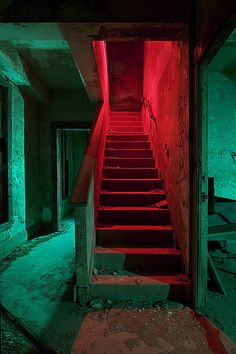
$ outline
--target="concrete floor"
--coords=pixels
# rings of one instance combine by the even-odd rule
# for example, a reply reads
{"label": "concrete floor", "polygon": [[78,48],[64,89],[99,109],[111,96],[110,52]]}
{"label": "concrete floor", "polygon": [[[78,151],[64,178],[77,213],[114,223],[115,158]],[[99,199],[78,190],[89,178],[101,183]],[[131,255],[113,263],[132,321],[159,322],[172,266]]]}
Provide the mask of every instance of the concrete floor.
{"label": "concrete floor", "polygon": [[[2,264],[0,284],[1,288],[1,303],[44,344],[54,349],[56,353],[103,354],[133,353],[137,354],[166,353],[200,353],[204,354],[211,353],[236,353],[236,345],[227,337],[202,316],[198,316],[187,307],[165,304],[149,309],[129,309],[126,303],[119,308],[112,307],[102,310],[96,311],[86,308],[82,308],[73,302],[74,247],[73,220],[67,220],[61,233],[44,236],[31,240],[9,256]],[[3,353],[38,353],[32,346],[3,315],[2,320],[2,333]],[[236,334],[236,326],[231,321],[232,328],[224,327],[225,332],[233,337],[232,332]],[[212,302],[210,313],[213,318],[217,313],[217,302]],[[228,309],[226,316],[230,316]]]}

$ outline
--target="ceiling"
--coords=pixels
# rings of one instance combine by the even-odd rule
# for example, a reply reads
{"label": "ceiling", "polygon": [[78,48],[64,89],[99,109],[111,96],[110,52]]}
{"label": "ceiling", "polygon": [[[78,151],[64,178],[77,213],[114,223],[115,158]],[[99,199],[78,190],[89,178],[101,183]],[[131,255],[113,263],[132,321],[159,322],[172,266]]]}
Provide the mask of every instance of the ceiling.
{"label": "ceiling", "polygon": [[27,62],[33,68],[35,72],[41,79],[49,89],[56,90],[60,89],[67,90],[77,90],[82,88],[83,84],[75,62],[68,45],[67,41],[63,40],[10,40],[10,44],[17,48],[18,52]]}

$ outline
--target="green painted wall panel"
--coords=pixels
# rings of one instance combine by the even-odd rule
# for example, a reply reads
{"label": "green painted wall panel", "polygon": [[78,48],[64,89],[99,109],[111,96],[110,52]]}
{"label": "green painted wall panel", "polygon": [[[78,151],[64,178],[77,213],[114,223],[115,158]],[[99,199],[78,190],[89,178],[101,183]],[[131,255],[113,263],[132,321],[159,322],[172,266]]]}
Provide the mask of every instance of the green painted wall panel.
{"label": "green painted wall panel", "polygon": [[230,74],[230,73],[225,74],[220,72],[209,72],[208,113],[208,167],[209,178],[212,175],[215,179],[215,195],[221,197],[236,199],[236,98],[236,85],[234,79],[234,73]]}

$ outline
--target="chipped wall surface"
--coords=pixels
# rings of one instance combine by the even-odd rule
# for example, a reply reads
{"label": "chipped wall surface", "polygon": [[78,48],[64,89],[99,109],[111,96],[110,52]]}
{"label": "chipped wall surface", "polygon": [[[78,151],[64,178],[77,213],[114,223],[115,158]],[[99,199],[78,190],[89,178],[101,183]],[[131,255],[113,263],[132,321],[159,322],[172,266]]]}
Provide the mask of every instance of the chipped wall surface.
{"label": "chipped wall surface", "polygon": [[147,110],[143,110],[147,121],[146,126],[146,130],[150,132],[151,139],[153,143],[154,152],[158,162],[158,166],[165,181],[167,193],[168,202],[171,214],[172,223],[174,224],[176,237],[183,253],[186,270],[188,273],[189,257],[189,113],[188,92],[189,88],[188,81],[188,44],[184,42],[144,42],[144,95],[150,102],[156,121],[150,119]]}
{"label": "chipped wall surface", "polygon": [[8,128],[9,140],[8,158],[9,188],[9,222],[0,225],[0,239],[1,245],[0,258],[4,257],[27,239],[25,220],[25,186],[24,155],[24,101],[18,89],[14,86],[10,86],[9,93],[9,124]]}
{"label": "chipped wall surface", "polygon": [[236,99],[236,85],[234,73],[209,72],[208,111],[208,171],[209,177],[213,176],[215,183],[215,195],[221,197],[236,199]]}
{"label": "chipped wall surface", "polygon": [[52,181],[52,162],[51,158],[52,146],[50,126],[51,122],[67,122],[65,121],[76,122],[91,121],[92,115],[94,108],[89,102],[88,98],[84,90],[78,91],[53,91],[51,97],[50,104],[41,106],[39,111],[40,127],[40,162],[41,184],[40,188],[41,192],[41,218],[43,222],[51,222],[52,218],[52,188],[56,188],[56,181]]}
{"label": "chipped wall surface", "polygon": [[111,110],[118,111],[139,111],[141,108],[141,103],[143,79],[143,42],[133,42],[129,41],[127,42],[108,42],[107,47],[109,71],[110,100]]}
{"label": "chipped wall surface", "polygon": [[26,203],[26,226],[28,233],[28,237],[31,237],[35,232],[39,231],[40,227],[40,168],[39,163],[40,159],[39,150],[39,127],[38,106],[37,102],[29,96],[24,95],[24,103],[25,125],[25,174],[26,196],[25,195]]}

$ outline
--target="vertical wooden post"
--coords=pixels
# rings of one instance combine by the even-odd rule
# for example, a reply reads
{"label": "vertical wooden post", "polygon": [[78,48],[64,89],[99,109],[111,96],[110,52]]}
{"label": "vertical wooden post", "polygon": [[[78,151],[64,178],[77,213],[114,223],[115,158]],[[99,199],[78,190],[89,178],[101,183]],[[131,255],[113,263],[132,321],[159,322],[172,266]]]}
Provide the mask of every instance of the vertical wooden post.
{"label": "vertical wooden post", "polygon": [[215,210],[215,203],[214,186],[214,177],[208,177],[208,213],[210,214],[214,214]]}
{"label": "vertical wooden post", "polygon": [[196,307],[200,308],[205,306],[207,291],[207,274],[208,252],[208,245],[207,241],[208,235],[208,67],[205,65],[200,65],[199,68],[198,105],[198,164],[197,168],[198,182],[198,209],[197,214],[198,218],[196,252],[197,250],[197,270]]}

